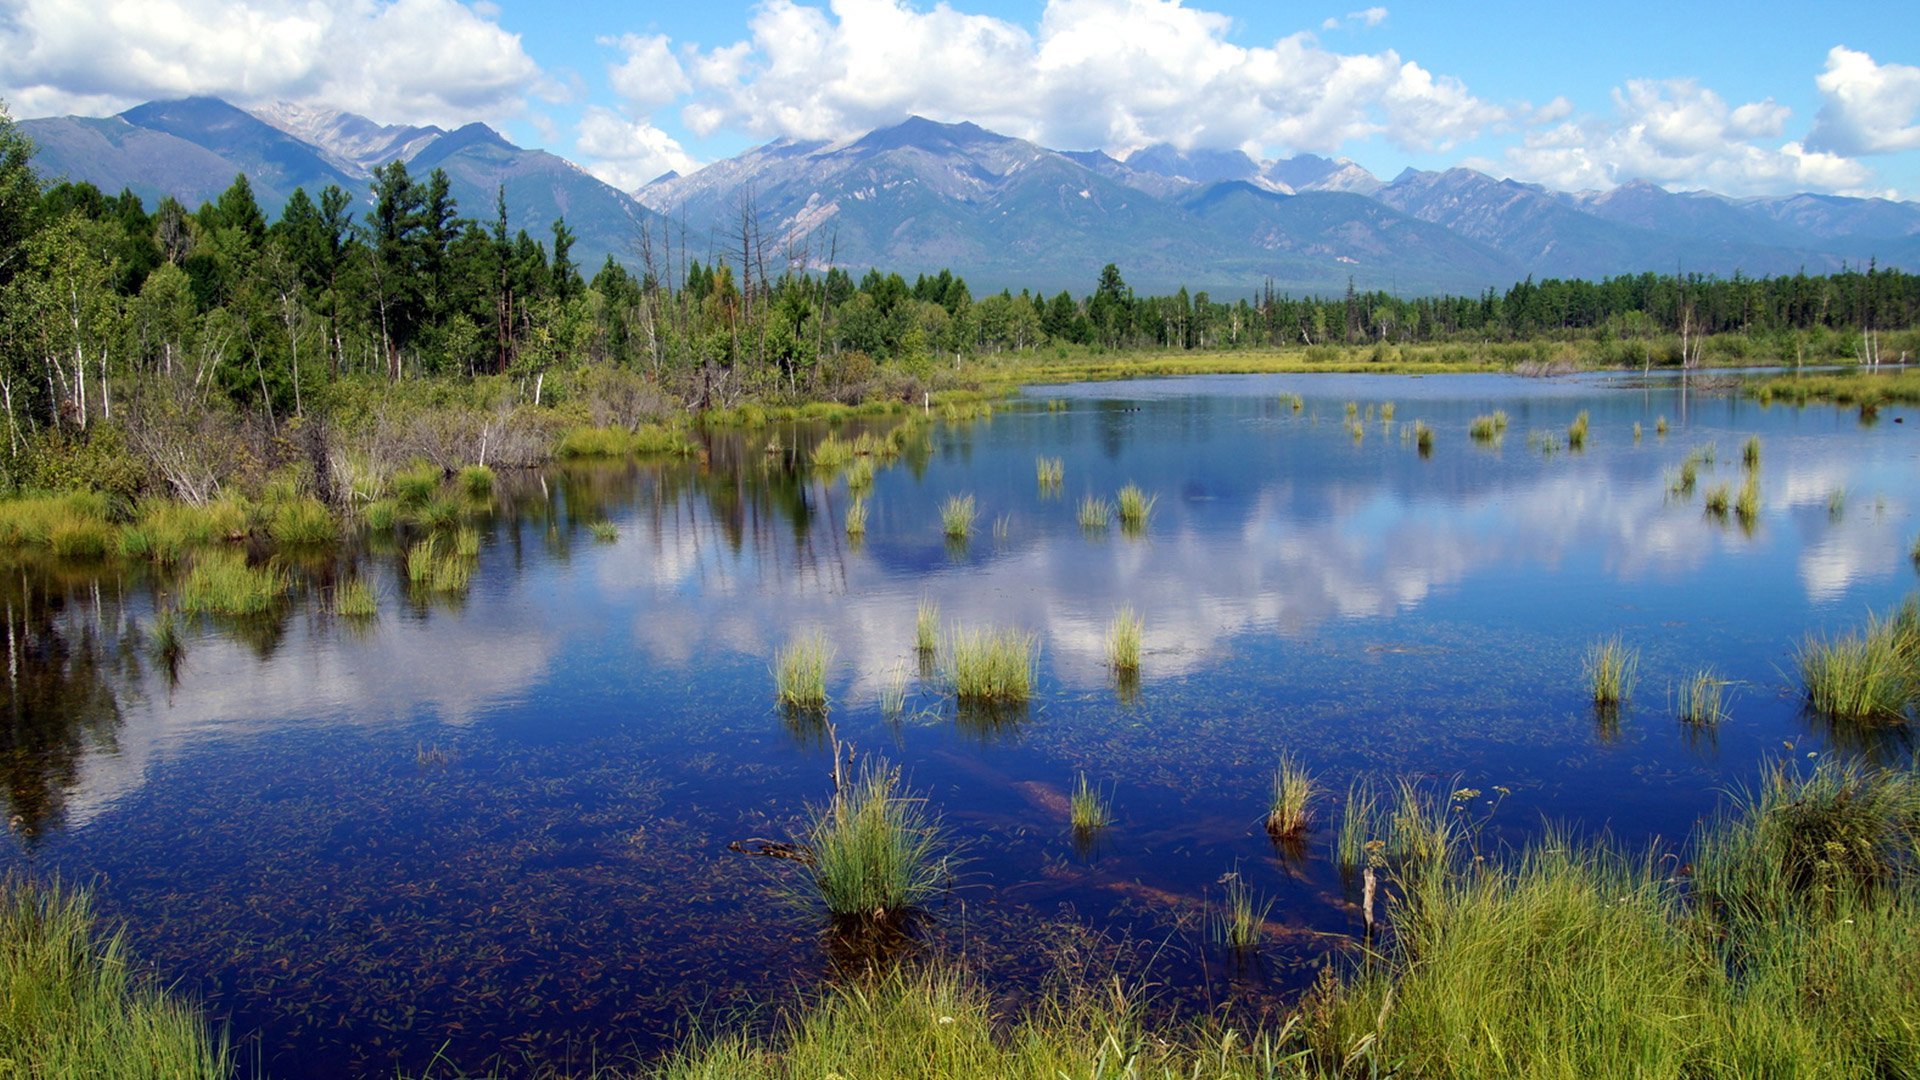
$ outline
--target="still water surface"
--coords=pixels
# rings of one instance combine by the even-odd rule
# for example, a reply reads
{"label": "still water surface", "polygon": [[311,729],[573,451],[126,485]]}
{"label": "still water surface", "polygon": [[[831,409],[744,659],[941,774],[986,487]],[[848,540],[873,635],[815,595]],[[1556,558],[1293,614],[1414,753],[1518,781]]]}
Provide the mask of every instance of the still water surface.
{"label": "still water surface", "polygon": [[[565,469],[502,479],[470,589],[452,601],[409,597],[398,545],[380,541],[346,556],[382,590],[379,620],[358,628],[327,615],[323,589],[340,566],[302,566],[303,591],[275,619],[198,623],[171,677],[137,643],[167,583],[130,572],[19,565],[5,575],[12,721],[3,764],[14,834],[0,860],[11,870],[89,882],[147,964],[229,1024],[255,1071],[286,1078],[494,1063],[509,1070],[659,1050],[696,1017],[789,1000],[843,960],[818,917],[782,895],[782,864],[729,853],[730,840],[789,837],[830,785],[824,732],[773,710],[769,658],[790,635],[818,627],[836,644],[832,716],[841,738],[901,765],[962,847],[965,861],[920,947],[959,954],[1012,994],[1032,989],[1060,961],[1114,961],[1162,986],[1168,1009],[1269,1008],[1311,975],[1360,918],[1328,855],[1334,799],[1302,851],[1277,850],[1261,828],[1266,784],[1280,752],[1295,752],[1337,793],[1362,774],[1512,793],[1483,815],[1489,842],[1522,842],[1550,819],[1633,843],[1678,838],[1771,754],[1911,754],[1899,734],[1838,733],[1803,715],[1790,675],[1793,646],[1809,631],[1845,628],[1912,591],[1920,490],[1920,418],[1886,410],[1874,427],[1833,407],[1771,408],[1658,380],[1328,376],[1190,378],[1045,389],[981,422],[934,424],[874,480],[865,542],[845,538],[846,485],[797,465],[822,430],[711,436],[704,462]],[[954,623],[1028,628],[1041,642],[1039,694],[1024,711],[961,714],[933,679],[915,679],[905,719],[884,721],[878,694],[898,664],[916,670],[912,625],[922,596]],[[1225,873],[1277,901],[1259,963],[1230,963],[1205,931]],[[1585,647],[1616,632],[1641,651],[1637,691],[1618,717],[1596,717],[1580,679]],[[1707,665],[1733,682],[1730,720],[1706,734],[1676,722],[1668,688]],[[1740,444],[1760,434],[1762,514],[1751,530],[1703,514],[1703,492],[1741,479]],[[1076,504],[1134,481],[1159,499],[1143,535],[1082,530]],[[1080,769],[1112,791],[1118,821],[1088,844],[1069,835],[1063,795]],[[1145,616],[1140,685],[1119,687],[1104,663],[1106,626],[1123,603]],[[944,542],[938,504],[970,491],[983,515],[970,544]],[[1718,450],[1691,499],[1669,494],[1670,472],[1708,441]],[[1499,407],[1511,423],[1497,447],[1468,439],[1469,418]],[[1061,491],[1042,493],[1034,472],[1038,455],[1064,460]],[[1584,453],[1565,448],[1565,427],[1584,408],[1593,428]],[[1399,429],[1418,418],[1437,432],[1425,458]],[[1360,404],[1364,438],[1345,428],[1346,401]],[[588,524],[616,523],[617,542],[595,543]],[[1393,426],[1366,412],[1393,401]]]}

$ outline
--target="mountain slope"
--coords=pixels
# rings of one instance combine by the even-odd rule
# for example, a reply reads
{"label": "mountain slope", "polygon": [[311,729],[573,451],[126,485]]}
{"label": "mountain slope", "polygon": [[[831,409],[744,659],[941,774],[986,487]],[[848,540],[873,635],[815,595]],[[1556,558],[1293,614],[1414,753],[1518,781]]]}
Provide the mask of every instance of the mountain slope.
{"label": "mountain slope", "polygon": [[[231,184],[241,167],[224,156],[172,135],[135,126],[121,117],[87,118],[73,116],[20,121],[17,128],[35,143],[34,164],[48,182],[69,181],[90,183],[111,194],[130,188],[151,207],[170,193],[191,208],[212,199]],[[255,190],[258,197],[278,207],[287,193]]]}
{"label": "mountain slope", "polygon": [[298,186],[313,194],[331,183],[351,191],[361,187],[363,178],[329,160],[315,147],[217,98],[188,98],[175,101],[146,103],[120,114],[129,123],[148,130],[170,134],[226,158],[249,176],[255,186],[280,195],[282,200]]}

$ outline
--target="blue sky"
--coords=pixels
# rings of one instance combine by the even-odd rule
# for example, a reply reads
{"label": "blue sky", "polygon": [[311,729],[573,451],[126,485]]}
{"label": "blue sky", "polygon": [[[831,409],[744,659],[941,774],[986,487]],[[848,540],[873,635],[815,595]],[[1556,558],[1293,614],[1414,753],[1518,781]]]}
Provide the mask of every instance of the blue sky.
{"label": "blue sky", "polygon": [[385,121],[452,123],[483,118],[524,144],[547,147],[628,188],[669,167],[684,171],[774,137],[839,138],[915,113],[968,121],[1058,147],[1125,153],[1154,142],[1246,150],[1258,158],[1309,152],[1350,157],[1380,175],[1460,164],[1565,188],[1602,188],[1634,178],[1742,195],[1804,190],[1920,196],[1920,19],[1900,5],[1387,3],[1379,7],[1203,0],[957,0],[949,5],[886,0],[551,4],[512,0],[178,0],[163,7],[105,0],[0,0],[0,90],[16,116],[108,112],[150,98],[209,92],[246,105],[283,101],[348,109]]}

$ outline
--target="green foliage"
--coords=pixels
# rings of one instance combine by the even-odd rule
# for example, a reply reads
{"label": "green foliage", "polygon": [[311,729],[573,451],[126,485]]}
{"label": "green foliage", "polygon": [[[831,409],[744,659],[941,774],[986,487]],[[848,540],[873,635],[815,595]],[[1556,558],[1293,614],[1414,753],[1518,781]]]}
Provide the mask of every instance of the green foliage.
{"label": "green foliage", "polygon": [[865,536],[870,506],[865,498],[854,498],[848,506],[845,515],[844,526],[846,534],[850,537]]}
{"label": "green foliage", "polygon": [[1678,694],[1678,715],[1683,722],[1705,727],[1716,726],[1726,718],[1725,695],[1726,681],[1719,678],[1710,667],[1697,672],[1681,685]]}
{"label": "green foliage", "polygon": [[1101,498],[1090,494],[1083,497],[1078,510],[1078,520],[1082,528],[1091,532],[1103,531],[1109,526],[1113,512],[1112,504]]}
{"label": "green foliage", "polygon": [[337,538],[338,528],[332,512],[323,504],[313,498],[303,498],[273,505],[268,512],[268,533],[277,542],[290,545],[312,545],[330,542]]}
{"label": "green foliage", "polygon": [[1584,448],[1589,432],[1589,413],[1585,410],[1581,410],[1567,429],[1567,441],[1569,449],[1577,451]]}
{"label": "green foliage", "polygon": [[189,614],[254,615],[265,613],[277,605],[290,588],[290,577],[285,568],[273,564],[250,566],[243,551],[222,549],[207,549],[196,554],[191,569],[179,586],[178,601],[180,610]]}
{"label": "green foliage", "polygon": [[1318,790],[1318,780],[1292,754],[1283,754],[1272,778],[1266,827],[1270,834],[1277,837],[1298,837],[1310,829],[1313,819],[1313,806]]}
{"label": "green foliage", "polygon": [[335,614],[343,617],[361,619],[372,618],[378,614],[378,602],[373,587],[363,578],[356,577],[344,580],[335,587],[333,607]]}
{"label": "green foliage", "polygon": [[969,538],[978,516],[974,496],[969,493],[951,495],[941,504],[941,517],[942,531],[950,541],[963,541]]}
{"label": "green foliage", "polygon": [[1864,627],[1830,638],[1809,634],[1797,652],[1796,662],[1809,705],[1818,713],[1836,720],[1857,723],[1898,723],[1904,721],[1920,701],[1920,600],[1911,597],[1884,619],[1870,614]]}
{"label": "green foliage", "polygon": [[495,485],[496,477],[492,469],[484,465],[476,465],[464,466],[458,474],[458,482],[461,490],[471,497],[482,498],[491,494]]}
{"label": "green foliage", "polygon": [[944,668],[947,683],[961,702],[1022,704],[1032,695],[1037,654],[1036,638],[1033,634],[1011,629],[954,628],[948,635]]}
{"label": "green foliage", "polygon": [[937,602],[928,596],[923,596],[917,605],[915,628],[915,649],[923,655],[931,655],[937,650],[939,635],[939,607]]}
{"label": "green foliage", "polygon": [[1129,606],[1122,606],[1108,627],[1108,664],[1114,671],[1122,673],[1137,673],[1139,669],[1144,625],[1141,617]]}
{"label": "green foliage", "polygon": [[938,854],[943,842],[940,826],[930,817],[923,800],[902,790],[898,770],[871,761],[825,805],[815,810],[806,832],[806,845],[810,854],[809,873],[815,893],[830,915],[853,920],[891,920],[928,903],[948,875],[947,861]]}
{"label": "green foliage", "polygon": [[1617,635],[1595,643],[1588,648],[1583,661],[1583,668],[1591,699],[1595,705],[1605,707],[1619,705],[1631,695],[1638,663],[1638,650],[1625,645]]}
{"label": "green foliage", "polygon": [[827,706],[826,676],[834,655],[834,650],[823,632],[817,630],[794,637],[787,645],[776,651],[773,662],[777,703],[783,708],[809,712],[823,712]]}
{"label": "green foliage", "polygon": [[1157,496],[1148,496],[1137,485],[1129,483],[1120,490],[1117,497],[1118,513],[1123,527],[1133,532],[1144,528],[1157,500]]}
{"label": "green foliage", "polygon": [[1096,786],[1092,785],[1083,771],[1076,775],[1075,783],[1069,798],[1069,814],[1071,827],[1077,832],[1085,833],[1107,826],[1114,821],[1109,798]]}
{"label": "green foliage", "polygon": [[1222,903],[1212,919],[1215,939],[1235,952],[1257,950],[1264,936],[1266,921],[1275,902],[1263,896],[1257,896],[1239,872],[1232,872],[1225,877]]}
{"label": "green foliage", "polygon": [[589,530],[595,541],[603,543],[613,543],[618,540],[619,532],[617,525],[609,521],[598,521],[589,524]]}

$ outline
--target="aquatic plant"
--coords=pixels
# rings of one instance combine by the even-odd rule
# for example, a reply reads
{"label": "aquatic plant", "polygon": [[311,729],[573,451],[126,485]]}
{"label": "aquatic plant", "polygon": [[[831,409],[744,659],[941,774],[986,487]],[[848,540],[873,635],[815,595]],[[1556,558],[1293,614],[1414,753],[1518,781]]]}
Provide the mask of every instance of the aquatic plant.
{"label": "aquatic plant", "polygon": [[931,596],[923,596],[917,605],[915,628],[915,649],[922,654],[933,654],[937,649],[939,637],[939,605]]}
{"label": "aquatic plant", "polygon": [[1718,677],[1711,668],[1703,668],[1682,684],[1678,691],[1678,714],[1682,722],[1702,726],[1717,726],[1727,716],[1724,701],[1726,681]]}
{"label": "aquatic plant", "polygon": [[1345,416],[1350,420],[1358,417],[1359,407],[1357,402],[1350,400],[1345,402],[1344,407]]}
{"label": "aquatic plant", "polygon": [[1643,432],[1641,423],[1637,420],[1632,427],[1632,438],[1635,443],[1639,443],[1642,439]]}
{"label": "aquatic plant", "polygon": [[468,585],[472,570],[472,559],[461,555],[456,551],[441,552],[438,547],[439,536],[430,536],[408,548],[406,559],[407,578],[412,587],[423,592],[448,594],[462,592]]}
{"label": "aquatic plant", "polygon": [[1497,441],[1505,431],[1507,424],[1506,414],[1501,410],[1494,413],[1478,415],[1471,420],[1469,426],[1470,437],[1475,441],[1484,443]]}
{"label": "aquatic plant", "polygon": [[1108,627],[1108,663],[1115,671],[1125,673],[1139,671],[1143,630],[1143,619],[1129,606],[1122,606]]}
{"label": "aquatic plant", "polygon": [[1318,789],[1318,780],[1292,754],[1282,754],[1272,779],[1266,827],[1270,834],[1277,837],[1298,837],[1311,827],[1314,803]]}
{"label": "aquatic plant", "polygon": [[1600,706],[1612,706],[1620,704],[1631,695],[1638,661],[1638,650],[1625,646],[1620,636],[1616,635],[1592,644],[1585,654],[1583,667],[1592,702]]}
{"label": "aquatic plant", "polygon": [[11,875],[0,881],[0,985],[5,991],[0,1014],[0,1058],[9,1074],[24,1077],[111,1077],[132,1080],[209,1080],[231,1077],[238,1068],[223,1038],[216,1038],[195,1007],[158,986],[129,952],[123,933],[103,930],[87,891]]}
{"label": "aquatic plant", "polygon": [[248,565],[244,551],[213,549],[200,552],[179,588],[178,599],[180,610],[190,614],[252,615],[266,612],[277,603],[290,587],[290,577],[284,568],[271,563],[260,566]]}
{"label": "aquatic plant", "polygon": [[390,482],[390,488],[395,498],[403,508],[413,508],[425,503],[438,492],[442,478],[442,469],[427,462],[417,462],[406,469],[395,473]]}
{"label": "aquatic plant", "polygon": [[460,504],[451,498],[430,498],[415,505],[411,515],[412,520],[423,528],[440,530],[451,528],[463,518],[463,510]]}
{"label": "aquatic plant", "polygon": [[826,675],[835,652],[823,631],[815,630],[794,637],[775,653],[773,661],[777,703],[782,707],[794,710],[816,712],[825,710],[827,706]]}
{"label": "aquatic plant", "polygon": [[1735,513],[1741,524],[1750,530],[1758,521],[1760,513],[1760,494],[1757,478],[1753,473],[1748,473],[1735,500]]}
{"label": "aquatic plant", "polygon": [[998,543],[1004,543],[1010,534],[1011,516],[1003,513],[995,518],[992,528],[994,540]]}
{"label": "aquatic plant", "polygon": [[147,634],[147,642],[151,655],[162,664],[175,664],[185,654],[185,645],[176,613],[168,607],[156,610],[152,625]]}
{"label": "aquatic plant", "polygon": [[812,463],[816,469],[826,472],[836,471],[849,465],[855,456],[852,446],[831,433],[813,448]]}
{"label": "aquatic plant", "polygon": [[1809,705],[1820,714],[1836,720],[1855,722],[1900,722],[1920,700],[1920,605],[1911,597],[1884,619],[1870,614],[1864,627],[1829,639],[1809,634],[1797,652],[1796,662]]}
{"label": "aquatic plant", "polygon": [[978,516],[974,496],[969,493],[950,495],[943,503],[940,511],[943,533],[949,540],[964,541],[970,536]]}
{"label": "aquatic plant", "polygon": [[1829,491],[1827,499],[1828,514],[1831,521],[1837,522],[1843,519],[1848,491],[1843,487],[1836,487]]}
{"label": "aquatic plant", "polygon": [[[473,559],[478,557],[481,541],[479,531],[470,527],[461,527],[454,532],[454,554],[463,559]],[[596,530],[595,534],[598,538],[601,534]]]}
{"label": "aquatic plant", "polygon": [[1692,456],[1682,460],[1677,472],[1669,479],[1669,493],[1684,498],[1690,497],[1696,488],[1699,465]]}
{"label": "aquatic plant", "polygon": [[1417,420],[1413,423],[1412,430],[1413,441],[1422,457],[1432,454],[1434,442],[1433,429],[1423,420]]}
{"label": "aquatic plant", "polygon": [[398,518],[398,505],[392,500],[382,499],[368,504],[365,510],[365,519],[369,528],[377,532],[385,532],[393,530]]}
{"label": "aquatic plant", "polygon": [[1043,495],[1057,492],[1063,482],[1064,472],[1064,461],[1057,457],[1047,457],[1043,456],[1036,459],[1036,474],[1038,485]]}
{"label": "aquatic plant", "polygon": [[1709,490],[1706,495],[1704,502],[1705,509],[1708,514],[1718,518],[1726,518],[1731,505],[1731,493],[1729,485],[1722,483]]}
{"label": "aquatic plant", "polygon": [[1069,800],[1070,823],[1075,832],[1087,832],[1110,825],[1113,820],[1109,799],[1099,788],[1091,784],[1084,772],[1079,772]]}
{"label": "aquatic plant", "polygon": [[269,509],[268,534],[278,542],[290,545],[316,545],[330,542],[337,537],[337,524],[331,511],[318,500],[309,497],[276,504]]}
{"label": "aquatic plant", "polygon": [[1137,531],[1146,524],[1157,500],[1157,495],[1149,496],[1135,484],[1129,483],[1120,489],[1117,498],[1118,513],[1123,527]]}
{"label": "aquatic plant", "polygon": [[871,457],[856,457],[846,472],[847,489],[851,493],[858,494],[870,490],[873,484],[875,473],[875,466]]}
{"label": "aquatic plant", "polygon": [[1750,470],[1757,469],[1761,462],[1761,439],[1756,435],[1751,435],[1744,441],[1742,452],[1743,465]]}
{"label": "aquatic plant", "polygon": [[1567,429],[1567,443],[1569,448],[1573,450],[1579,450],[1584,448],[1589,432],[1589,413],[1585,410],[1581,410]]}
{"label": "aquatic plant", "polygon": [[1271,899],[1256,895],[1238,872],[1234,870],[1222,878],[1224,887],[1222,902],[1213,919],[1214,938],[1231,950],[1238,952],[1256,949],[1262,940],[1265,924],[1274,904]]}
{"label": "aquatic plant", "polygon": [[1658,436],[1663,437],[1667,435],[1669,428],[1667,418],[1663,415],[1656,417],[1656,422],[1655,429]]}
{"label": "aquatic plant", "polygon": [[74,536],[89,534],[103,538],[101,548],[104,552],[107,521],[107,501],[102,495],[88,492],[46,496],[32,496],[0,500],[0,546],[19,548],[47,548],[52,546],[55,534],[64,532]]}
{"label": "aquatic plant", "polygon": [[894,722],[900,719],[904,714],[908,690],[908,672],[904,662],[896,662],[884,678],[880,690],[880,701],[882,716],[887,722]]}
{"label": "aquatic plant", "polygon": [[352,618],[369,618],[378,614],[378,604],[374,589],[364,578],[355,577],[341,581],[334,590],[333,609],[336,615]]}
{"label": "aquatic plant", "polygon": [[815,894],[831,915],[843,919],[888,921],[923,905],[936,894],[948,873],[947,861],[938,854],[943,834],[921,798],[901,789],[899,770],[868,761],[846,787],[813,812],[805,834],[808,873]]}
{"label": "aquatic plant", "polygon": [[458,482],[462,491],[473,498],[482,498],[491,494],[495,486],[496,476],[491,468],[482,464],[476,464],[463,467],[458,474]]}
{"label": "aquatic plant", "polygon": [[863,536],[866,532],[870,506],[865,498],[854,498],[846,508],[844,520],[844,530],[849,537]]}
{"label": "aquatic plant", "polygon": [[1112,504],[1103,499],[1088,493],[1079,504],[1078,519],[1083,529],[1090,531],[1098,531],[1106,529],[1109,525],[1113,511]]}
{"label": "aquatic plant", "polygon": [[1395,417],[1396,408],[1394,402],[1385,402],[1380,405],[1379,415],[1382,421],[1386,423],[1391,423]]}
{"label": "aquatic plant", "polygon": [[1304,409],[1304,397],[1298,393],[1292,393],[1281,397],[1288,404],[1291,412],[1298,413]]}
{"label": "aquatic plant", "polygon": [[1381,826],[1379,799],[1370,780],[1358,778],[1349,783],[1334,844],[1335,861],[1342,872],[1349,872],[1366,864],[1368,860],[1368,844],[1376,839]]}
{"label": "aquatic plant", "polygon": [[956,628],[948,635],[945,662],[946,681],[961,702],[1012,703],[1025,702],[1031,695],[1035,676],[1036,638],[1033,634],[1013,629]]}

